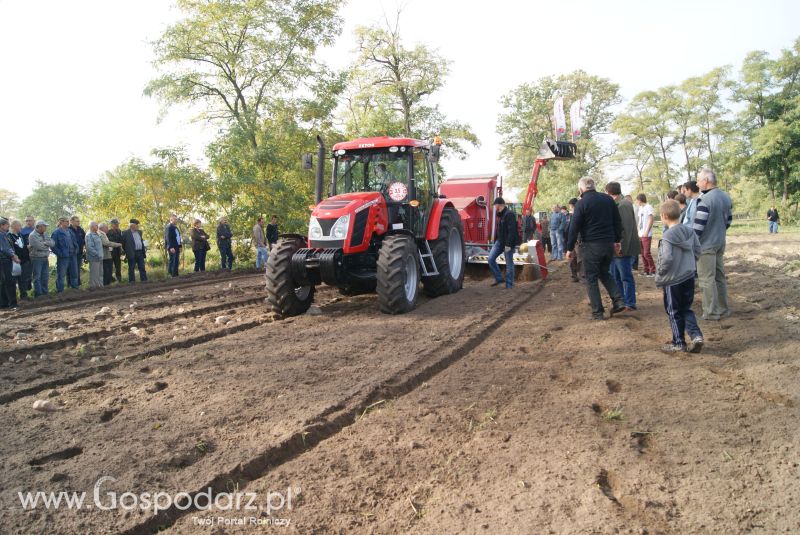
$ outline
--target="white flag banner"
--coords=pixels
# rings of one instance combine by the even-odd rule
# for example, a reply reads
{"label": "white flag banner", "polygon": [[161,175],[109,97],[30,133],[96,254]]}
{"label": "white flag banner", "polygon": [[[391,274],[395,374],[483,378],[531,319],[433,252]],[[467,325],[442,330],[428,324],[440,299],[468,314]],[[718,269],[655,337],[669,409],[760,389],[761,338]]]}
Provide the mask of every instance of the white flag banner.
{"label": "white flag banner", "polygon": [[554,111],[555,129],[556,139],[560,140],[564,139],[566,132],[566,120],[563,105],[563,97],[559,96],[554,103]]}
{"label": "white flag banner", "polygon": [[573,102],[570,107],[570,123],[572,131],[572,140],[573,142],[580,138],[583,125],[583,105],[582,98]]}

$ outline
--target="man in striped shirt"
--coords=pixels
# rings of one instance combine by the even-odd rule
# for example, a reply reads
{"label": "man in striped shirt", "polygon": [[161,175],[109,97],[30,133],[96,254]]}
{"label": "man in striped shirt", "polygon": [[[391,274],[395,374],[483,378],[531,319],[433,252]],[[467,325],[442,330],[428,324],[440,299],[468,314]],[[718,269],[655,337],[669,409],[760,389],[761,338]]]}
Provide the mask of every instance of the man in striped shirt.
{"label": "man in striped shirt", "polygon": [[731,314],[728,305],[726,276],[724,269],[724,255],[726,243],[726,233],[732,221],[732,202],[728,194],[718,188],[716,175],[711,169],[705,168],[698,173],[697,184],[703,194],[698,200],[692,226],[700,241],[701,253],[697,263],[697,273],[703,297],[702,302],[703,313],[701,319],[709,321],[717,321]]}

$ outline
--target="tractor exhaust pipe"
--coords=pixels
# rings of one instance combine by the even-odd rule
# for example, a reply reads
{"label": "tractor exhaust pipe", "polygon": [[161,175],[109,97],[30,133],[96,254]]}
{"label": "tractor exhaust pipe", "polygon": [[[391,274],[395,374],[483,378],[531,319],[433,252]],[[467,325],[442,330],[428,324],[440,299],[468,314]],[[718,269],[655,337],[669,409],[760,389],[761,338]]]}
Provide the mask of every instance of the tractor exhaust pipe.
{"label": "tractor exhaust pipe", "polygon": [[321,137],[317,134],[316,138],[318,145],[317,164],[315,178],[315,205],[321,203],[322,198],[325,152],[325,146]]}

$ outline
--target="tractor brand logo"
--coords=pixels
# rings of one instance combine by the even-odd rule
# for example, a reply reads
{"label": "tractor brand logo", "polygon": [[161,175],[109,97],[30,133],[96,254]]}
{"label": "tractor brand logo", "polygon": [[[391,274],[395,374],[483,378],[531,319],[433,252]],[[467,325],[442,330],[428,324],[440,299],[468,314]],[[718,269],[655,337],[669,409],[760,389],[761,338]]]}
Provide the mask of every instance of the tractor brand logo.
{"label": "tractor brand logo", "polygon": [[375,144],[373,143],[362,143],[358,145],[358,148],[371,148],[375,146]]}

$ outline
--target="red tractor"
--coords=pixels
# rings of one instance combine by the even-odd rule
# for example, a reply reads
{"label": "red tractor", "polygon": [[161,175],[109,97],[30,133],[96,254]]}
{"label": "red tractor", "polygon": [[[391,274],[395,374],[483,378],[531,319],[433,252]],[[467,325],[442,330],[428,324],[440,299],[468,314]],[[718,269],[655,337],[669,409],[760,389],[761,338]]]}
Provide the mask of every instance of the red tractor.
{"label": "red tractor", "polygon": [[268,298],[273,310],[284,316],[298,315],[307,311],[313,301],[316,286],[323,283],[336,287],[346,296],[377,291],[380,311],[391,314],[406,313],[416,306],[420,282],[425,293],[432,297],[456,292],[462,288],[466,261],[462,221],[452,203],[438,195],[435,165],[439,155],[439,144],[407,138],[376,137],[358,139],[337,144],[332,148],[333,170],[329,197],[322,200],[325,146],[318,136],[319,147],[316,176],[315,204],[310,217],[308,236],[284,234],[271,252],[266,273]]}

